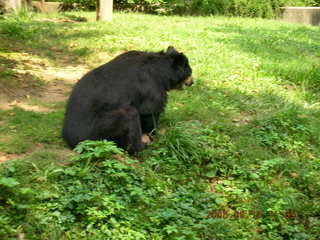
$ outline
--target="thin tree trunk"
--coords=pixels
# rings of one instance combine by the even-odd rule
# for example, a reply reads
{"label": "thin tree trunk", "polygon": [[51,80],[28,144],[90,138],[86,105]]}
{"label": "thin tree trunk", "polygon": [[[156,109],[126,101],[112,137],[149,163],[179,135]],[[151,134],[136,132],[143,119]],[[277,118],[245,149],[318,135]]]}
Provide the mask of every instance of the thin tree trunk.
{"label": "thin tree trunk", "polygon": [[45,8],[45,0],[40,0],[40,8],[41,12],[44,12]]}
{"label": "thin tree trunk", "polygon": [[113,2],[113,1],[114,0],[97,0],[97,5],[96,10],[97,8],[96,19],[98,21],[112,21]]}

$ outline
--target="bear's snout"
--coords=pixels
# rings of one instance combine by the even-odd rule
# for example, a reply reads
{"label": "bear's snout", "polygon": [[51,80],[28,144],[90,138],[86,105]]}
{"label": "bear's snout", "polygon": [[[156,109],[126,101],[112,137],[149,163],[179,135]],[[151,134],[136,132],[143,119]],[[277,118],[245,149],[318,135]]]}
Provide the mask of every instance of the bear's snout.
{"label": "bear's snout", "polygon": [[189,76],[184,82],[184,83],[186,86],[190,86],[193,85],[194,81],[193,83],[193,79],[192,76]]}

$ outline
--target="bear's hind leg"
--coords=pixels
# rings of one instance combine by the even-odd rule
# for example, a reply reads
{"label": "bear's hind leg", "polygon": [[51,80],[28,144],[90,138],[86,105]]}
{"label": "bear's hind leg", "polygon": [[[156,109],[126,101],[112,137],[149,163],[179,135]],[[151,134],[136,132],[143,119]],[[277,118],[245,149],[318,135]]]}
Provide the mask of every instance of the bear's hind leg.
{"label": "bear's hind leg", "polygon": [[141,124],[142,132],[143,133],[149,134],[153,134],[155,131],[157,127],[159,120],[160,113],[155,113],[151,114],[145,115],[140,115]]}
{"label": "bear's hind leg", "polygon": [[112,141],[116,143],[118,147],[122,148],[128,151],[129,154],[133,154],[144,149],[146,145],[142,140],[142,133],[141,126],[140,117],[137,110],[133,107],[123,107],[116,110],[103,114],[103,117],[100,116],[98,122],[96,122],[91,139],[106,139]]}

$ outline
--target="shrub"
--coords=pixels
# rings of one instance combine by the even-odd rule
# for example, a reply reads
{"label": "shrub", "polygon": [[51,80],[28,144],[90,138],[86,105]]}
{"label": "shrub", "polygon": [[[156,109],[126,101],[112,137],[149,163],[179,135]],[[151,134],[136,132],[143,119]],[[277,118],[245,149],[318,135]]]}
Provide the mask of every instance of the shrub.
{"label": "shrub", "polygon": [[81,10],[94,10],[96,7],[96,0],[60,0],[63,4],[63,8],[66,9],[66,10],[75,8]]}
{"label": "shrub", "polygon": [[175,13],[201,14],[224,15],[232,16],[253,17],[272,18],[278,16],[280,13],[280,8],[287,5],[296,6],[306,5],[304,6],[320,6],[319,0],[302,0],[297,2],[290,0],[174,0],[172,1],[167,1],[167,7],[171,8],[171,11]]}
{"label": "shrub", "polygon": [[[169,14],[215,15],[239,16],[246,17],[252,17],[273,18],[280,15],[280,7],[287,6],[320,6],[320,0],[114,0],[114,8],[118,10],[124,10],[144,12],[148,13]],[[67,9],[76,6],[77,9],[85,9],[90,10],[95,9],[96,4],[96,0],[59,0],[62,1]]]}

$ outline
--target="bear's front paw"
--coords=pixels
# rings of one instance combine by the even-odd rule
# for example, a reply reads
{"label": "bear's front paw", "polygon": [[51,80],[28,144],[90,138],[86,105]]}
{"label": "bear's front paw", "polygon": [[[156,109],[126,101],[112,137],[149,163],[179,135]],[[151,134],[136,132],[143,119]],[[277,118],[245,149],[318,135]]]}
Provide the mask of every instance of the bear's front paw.
{"label": "bear's front paw", "polygon": [[152,139],[149,135],[145,134],[143,134],[141,138],[142,143],[149,145],[152,141]]}

